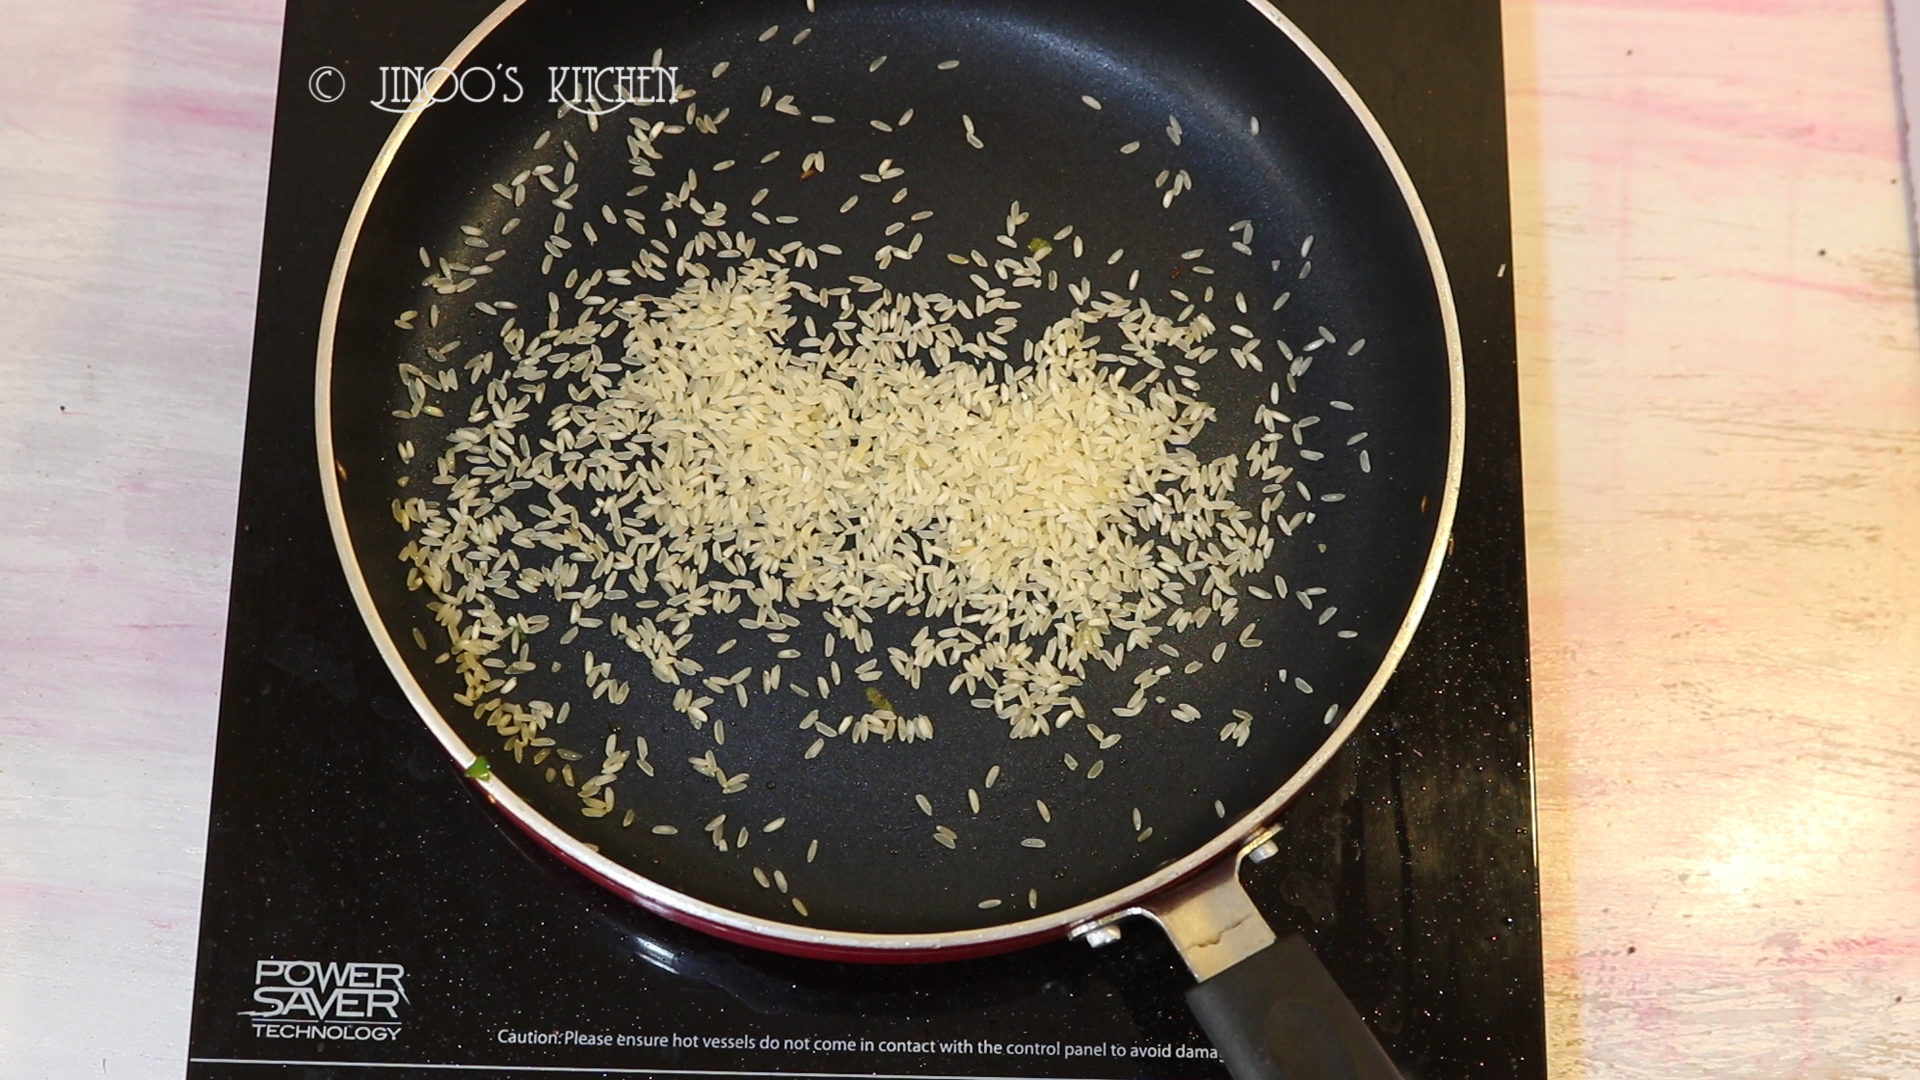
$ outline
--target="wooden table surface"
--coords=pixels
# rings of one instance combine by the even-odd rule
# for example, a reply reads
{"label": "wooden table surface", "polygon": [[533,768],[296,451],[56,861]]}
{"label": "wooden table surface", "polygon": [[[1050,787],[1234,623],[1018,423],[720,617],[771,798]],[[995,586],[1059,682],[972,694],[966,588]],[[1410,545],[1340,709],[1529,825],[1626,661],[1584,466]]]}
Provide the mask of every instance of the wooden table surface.
{"label": "wooden table surface", "polygon": [[[1537,767],[1552,1067],[1556,1077],[1920,1078],[1920,486],[1920,341],[1888,10],[1877,0],[1511,0],[1506,11],[1537,714]],[[179,1076],[185,1041],[280,12],[259,0],[0,1],[0,430],[0,857],[0,1077]]]}

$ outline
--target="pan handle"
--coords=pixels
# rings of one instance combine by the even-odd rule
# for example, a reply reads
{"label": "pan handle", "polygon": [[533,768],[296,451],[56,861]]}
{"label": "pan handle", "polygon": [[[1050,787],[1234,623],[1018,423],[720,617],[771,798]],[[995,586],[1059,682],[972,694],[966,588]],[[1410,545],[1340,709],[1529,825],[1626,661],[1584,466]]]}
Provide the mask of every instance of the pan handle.
{"label": "pan handle", "polygon": [[[1129,915],[1149,916],[1166,931],[1199,983],[1186,996],[1192,1010],[1235,1080],[1401,1080],[1401,1075],[1329,973],[1298,934],[1279,941],[1238,880],[1239,858],[1227,859],[1170,891],[1075,930],[1075,935],[1096,946],[1118,940],[1116,921]],[[1268,838],[1262,835],[1241,851],[1259,858]]]}
{"label": "pan handle", "polygon": [[1188,991],[1186,1000],[1235,1080],[1400,1080],[1400,1073],[1322,964],[1299,935],[1291,935]]}

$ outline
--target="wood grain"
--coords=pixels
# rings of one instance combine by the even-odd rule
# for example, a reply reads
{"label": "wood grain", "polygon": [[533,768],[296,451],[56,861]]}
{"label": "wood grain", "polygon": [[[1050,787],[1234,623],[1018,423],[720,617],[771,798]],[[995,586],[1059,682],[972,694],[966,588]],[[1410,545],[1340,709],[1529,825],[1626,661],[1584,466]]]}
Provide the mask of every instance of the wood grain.
{"label": "wood grain", "polygon": [[[1506,5],[1538,722],[1538,766],[1553,1069],[1557,1077],[1920,1078],[1920,448],[1920,350],[1885,9],[1867,0],[1514,0]],[[279,7],[247,0],[82,0],[49,7],[15,0],[0,10],[0,463],[0,950],[0,1071],[9,1076],[178,1076],[184,1049],[248,347],[279,30]]]}
{"label": "wood grain", "polygon": [[0,593],[0,993],[0,1077],[179,1076],[183,1067],[225,609],[279,29],[277,6],[244,0],[140,3],[0,4],[0,254]]}
{"label": "wood grain", "polygon": [[1885,14],[1879,3],[1735,3],[1515,3],[1507,8],[1515,186],[1542,856],[1555,1075],[1591,1077],[1920,1077],[1920,578],[1920,356]]}

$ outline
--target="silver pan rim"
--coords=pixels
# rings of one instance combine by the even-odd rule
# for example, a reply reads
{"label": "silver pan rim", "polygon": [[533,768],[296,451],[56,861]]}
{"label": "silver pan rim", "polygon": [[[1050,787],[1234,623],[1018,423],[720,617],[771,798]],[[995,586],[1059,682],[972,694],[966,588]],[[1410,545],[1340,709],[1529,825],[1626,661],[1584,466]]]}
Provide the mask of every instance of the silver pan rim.
{"label": "silver pan rim", "polygon": [[[1372,678],[1323,745],[1274,794],[1187,855],[1119,890],[1044,916],[968,930],[886,934],[809,927],[746,915],[667,887],[604,856],[539,813],[494,776],[474,779],[500,810],[566,860],[637,901],[697,922],[767,942],[768,948],[810,952],[857,951],[871,959],[943,952],[977,953],[1065,933],[1076,926],[1132,906],[1220,858],[1230,856],[1259,831],[1328,763],[1363,721],[1402,659],[1431,599],[1450,540],[1464,465],[1466,416],[1464,358],[1450,280],[1427,213],[1400,158],[1370,110],[1328,57],[1269,0],[1240,0],[1265,18],[1311,61],[1361,123],[1393,177],[1420,236],[1440,309],[1447,352],[1450,404],[1448,462],[1434,536],[1412,601]],[[346,277],[366,216],[393,161],[422,111],[403,113],[376,156],[351,209],[328,279],[319,332],[315,388],[317,462],[330,529],[353,599],[381,655],[412,706],[460,769],[469,769],[478,757],[432,703],[381,617],[355,555],[338,484],[331,423],[333,349]],[[431,97],[481,42],[529,0],[503,0],[451,52],[421,89]]]}

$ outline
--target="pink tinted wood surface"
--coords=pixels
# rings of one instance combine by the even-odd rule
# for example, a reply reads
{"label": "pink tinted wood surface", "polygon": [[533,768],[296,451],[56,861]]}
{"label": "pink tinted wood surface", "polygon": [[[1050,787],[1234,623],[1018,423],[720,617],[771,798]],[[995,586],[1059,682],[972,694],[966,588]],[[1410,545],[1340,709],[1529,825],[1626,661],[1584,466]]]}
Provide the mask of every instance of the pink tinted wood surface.
{"label": "pink tinted wood surface", "polygon": [[[1920,628],[1920,364],[1884,10],[1862,1],[1512,2],[1507,7],[1535,653],[1552,1067],[1567,1077],[1920,1078]],[[246,371],[279,27],[275,3],[0,0],[0,411],[0,920],[0,1077],[179,1076],[184,1049]]]}
{"label": "pink tinted wood surface", "polygon": [[1655,2],[1509,3],[1507,12],[1538,739],[1537,758],[1553,1059],[1560,1075],[1601,1077],[1920,1078],[1920,517],[1920,356],[1886,15],[1878,0]]}
{"label": "pink tinted wood surface", "polygon": [[255,0],[0,2],[0,816],[0,1078],[179,1077],[183,1066],[244,404],[279,35],[280,6]]}

